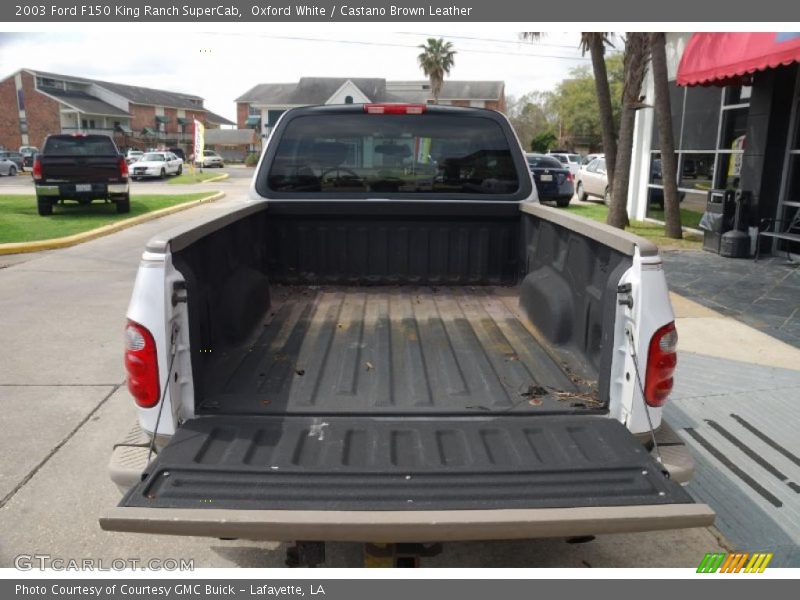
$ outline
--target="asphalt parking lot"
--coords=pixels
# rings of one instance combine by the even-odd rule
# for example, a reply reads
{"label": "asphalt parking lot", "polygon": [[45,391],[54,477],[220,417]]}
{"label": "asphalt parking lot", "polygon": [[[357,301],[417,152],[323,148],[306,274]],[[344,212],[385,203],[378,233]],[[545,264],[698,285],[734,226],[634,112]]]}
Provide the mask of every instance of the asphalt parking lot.
{"label": "asphalt parking lot", "polygon": [[[232,167],[230,179],[211,185],[228,193],[224,200],[157,220],[71,248],[17,257],[6,257],[0,263],[0,327],[5,343],[0,346],[0,405],[4,411],[5,435],[0,438],[0,452],[4,458],[0,472],[0,566],[11,566],[18,554],[44,553],[63,558],[193,558],[197,567],[245,566],[250,567],[283,566],[284,548],[282,544],[120,534],[101,531],[97,523],[98,515],[119,501],[119,494],[105,472],[113,444],[128,431],[135,419],[134,406],[125,388],[122,360],[122,327],[142,248],[148,238],[163,229],[222,210],[244,197],[252,170]],[[725,542],[715,528],[687,530],[601,536],[587,544],[568,544],[563,540],[543,540],[449,544],[442,555],[422,561],[423,566],[562,567],[695,567],[706,552],[726,551]],[[333,544],[328,547],[327,566],[362,566],[362,546],[355,544]],[[140,189],[155,187],[159,183],[140,182]]]}
{"label": "asphalt parking lot", "polygon": [[[131,181],[131,193],[136,194],[173,194],[197,192],[206,189],[218,189],[224,182],[217,182],[181,185],[181,184],[168,184],[169,179],[152,178],[135,181]],[[0,194],[34,194],[33,182],[29,168],[24,174],[20,174],[14,177],[0,177]],[[252,177],[254,169],[239,165],[228,165],[223,168],[205,169],[214,175],[228,175],[227,184],[246,186]]]}

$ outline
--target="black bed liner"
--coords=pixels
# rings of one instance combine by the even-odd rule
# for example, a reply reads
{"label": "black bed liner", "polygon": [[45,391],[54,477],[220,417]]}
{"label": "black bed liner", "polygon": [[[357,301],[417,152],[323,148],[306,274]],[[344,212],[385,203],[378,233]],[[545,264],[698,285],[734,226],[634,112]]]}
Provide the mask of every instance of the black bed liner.
{"label": "black bed liner", "polygon": [[592,384],[574,375],[538,341],[518,310],[518,288],[498,286],[271,286],[271,308],[255,338],[211,354],[212,360],[201,374],[203,397],[197,408],[199,414],[440,414],[492,412],[572,412],[603,409],[593,393]]}
{"label": "black bed liner", "polygon": [[649,453],[620,423],[603,416],[510,415],[475,417],[270,417],[220,416],[197,418],[186,422],[147,470],[144,480],[125,496],[120,507],[221,509],[360,510],[443,510],[623,506],[692,503],[686,491],[666,478]]}

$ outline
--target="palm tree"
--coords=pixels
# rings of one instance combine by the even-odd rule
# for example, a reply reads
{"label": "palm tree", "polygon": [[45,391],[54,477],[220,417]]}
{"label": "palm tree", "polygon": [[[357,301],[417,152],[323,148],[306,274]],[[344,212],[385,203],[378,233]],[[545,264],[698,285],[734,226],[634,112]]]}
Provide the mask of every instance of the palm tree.
{"label": "palm tree", "polygon": [[427,43],[419,46],[422,50],[418,57],[419,66],[430,81],[434,104],[438,103],[438,99],[442,88],[445,76],[449,74],[451,69],[454,65],[454,57],[456,53],[451,42],[446,42],[442,39],[428,38]]}
{"label": "palm tree", "polygon": [[589,51],[591,58],[597,96],[601,126],[602,138],[609,187],[613,186],[616,162],[617,145],[612,103],[605,60],[605,48],[611,45],[607,32],[582,32],[580,46],[584,54]]}
{"label": "palm tree", "polygon": [[[581,32],[580,47],[584,55],[589,52],[591,59],[598,104],[602,135],[603,148],[606,159],[606,165],[609,187],[612,187],[615,171],[617,147],[612,103],[605,59],[605,53],[606,47],[611,45],[607,32]],[[538,41],[542,36],[542,32],[522,32],[521,38],[531,41]]]}
{"label": "palm tree", "polygon": [[629,32],[626,36],[624,58],[624,75],[621,114],[617,146],[616,163],[613,185],[610,186],[611,197],[607,219],[607,224],[623,229],[629,224],[627,212],[627,198],[629,185],[636,111],[641,107],[640,95],[647,67],[649,51],[649,34],[641,32]]}
{"label": "palm tree", "polygon": [[664,207],[665,235],[670,238],[677,239],[682,239],[682,230],[677,185],[677,163],[674,144],[671,113],[665,43],[665,34],[661,32],[652,32],[650,36],[650,47],[655,96],[655,111],[660,141],[662,178],[664,190]]}

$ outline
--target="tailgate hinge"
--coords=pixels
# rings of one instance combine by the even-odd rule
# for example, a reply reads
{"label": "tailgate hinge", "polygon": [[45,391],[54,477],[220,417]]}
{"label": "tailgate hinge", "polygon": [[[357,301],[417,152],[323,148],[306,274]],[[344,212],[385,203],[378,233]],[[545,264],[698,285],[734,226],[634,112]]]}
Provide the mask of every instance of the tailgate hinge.
{"label": "tailgate hinge", "polygon": [[172,305],[174,308],[178,304],[187,302],[188,294],[186,285],[186,281],[175,281],[173,284],[172,296],[171,299]]}
{"label": "tailgate hinge", "polygon": [[626,283],[618,285],[617,289],[618,301],[618,305],[626,306],[630,309],[634,308],[633,307],[632,287],[631,283]]}

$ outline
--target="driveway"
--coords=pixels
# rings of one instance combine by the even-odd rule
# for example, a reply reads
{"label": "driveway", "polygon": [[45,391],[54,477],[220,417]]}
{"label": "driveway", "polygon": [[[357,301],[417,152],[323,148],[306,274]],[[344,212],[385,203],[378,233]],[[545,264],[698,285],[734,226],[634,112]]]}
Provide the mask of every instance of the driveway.
{"label": "driveway", "polygon": [[[105,471],[113,444],[128,431],[135,418],[134,406],[123,383],[122,334],[125,314],[141,252],[147,239],[162,229],[223,210],[243,195],[250,177],[230,178],[227,199],[154,221],[75,247],[8,262],[0,271],[0,326],[5,344],[0,345],[0,408],[4,413],[4,434],[0,439],[0,566],[11,566],[17,553],[42,553],[65,558],[194,558],[196,567],[283,567],[284,547],[280,544],[111,533],[98,529],[97,516],[118,502],[120,496]],[[588,544],[575,545],[556,540],[447,544],[443,555],[422,561],[424,566],[501,567],[695,567],[707,552],[726,551],[714,529],[700,529],[603,536]],[[330,544],[327,566],[359,566],[363,563],[360,544]]]}

